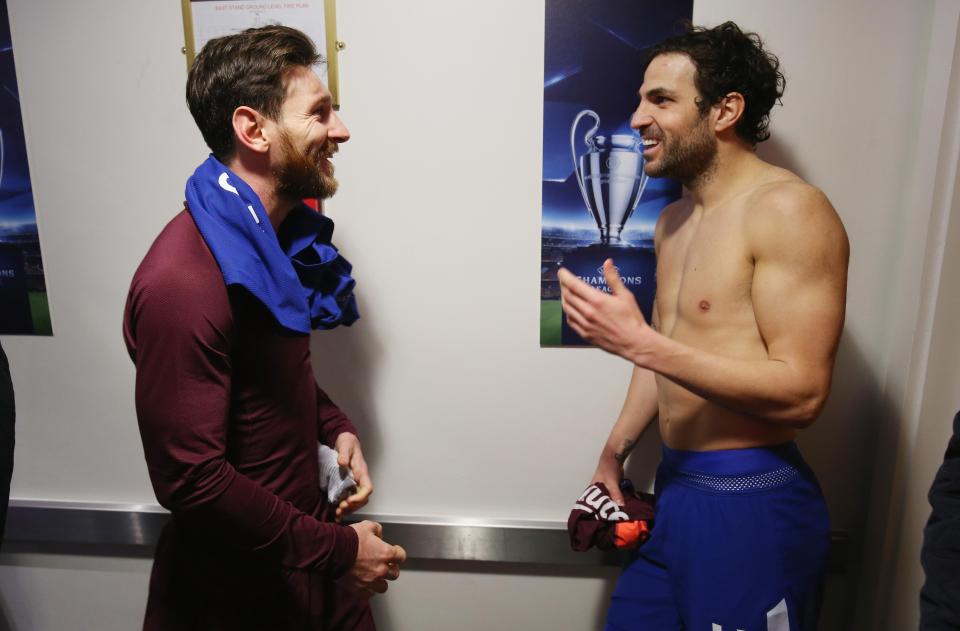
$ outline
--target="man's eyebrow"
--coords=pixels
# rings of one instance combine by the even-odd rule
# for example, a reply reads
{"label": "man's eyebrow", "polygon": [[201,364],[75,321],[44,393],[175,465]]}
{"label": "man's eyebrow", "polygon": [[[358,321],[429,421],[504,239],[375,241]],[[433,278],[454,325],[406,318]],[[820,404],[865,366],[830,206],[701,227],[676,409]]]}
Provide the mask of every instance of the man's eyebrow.
{"label": "man's eyebrow", "polygon": [[644,94],[643,90],[638,91],[638,95],[642,98],[646,97],[647,99],[659,97],[674,97],[674,93],[670,90],[666,88],[662,87],[656,87],[649,90]]}
{"label": "man's eyebrow", "polygon": [[314,110],[318,109],[323,106],[329,104],[332,100],[330,93],[313,101],[311,105],[311,109]]}

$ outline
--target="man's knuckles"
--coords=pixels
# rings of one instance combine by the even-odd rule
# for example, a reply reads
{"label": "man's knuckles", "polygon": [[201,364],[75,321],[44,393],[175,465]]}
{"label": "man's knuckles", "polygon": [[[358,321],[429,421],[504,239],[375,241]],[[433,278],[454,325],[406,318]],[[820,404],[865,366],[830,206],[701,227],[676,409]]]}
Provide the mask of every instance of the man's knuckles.
{"label": "man's knuckles", "polygon": [[598,291],[594,291],[587,297],[586,302],[587,304],[597,310],[604,302],[607,298],[607,295],[602,292]]}

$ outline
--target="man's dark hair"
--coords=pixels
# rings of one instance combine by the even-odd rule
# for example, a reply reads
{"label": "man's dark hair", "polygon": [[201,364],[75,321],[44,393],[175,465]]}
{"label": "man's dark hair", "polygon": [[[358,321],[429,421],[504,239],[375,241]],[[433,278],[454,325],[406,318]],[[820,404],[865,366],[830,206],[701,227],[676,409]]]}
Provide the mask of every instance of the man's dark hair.
{"label": "man's dark hair", "polygon": [[192,115],[213,155],[222,161],[228,159],[234,151],[233,113],[238,106],[249,106],[274,121],[278,118],[285,95],[287,74],[294,68],[312,66],[322,59],[309,37],[296,29],[277,25],[251,29],[208,41],[193,62],[187,79],[186,98]]}
{"label": "man's dark hair", "polygon": [[702,115],[729,93],[738,92],[744,97],[745,109],[735,128],[737,135],[752,146],[769,138],[769,114],[773,106],[783,95],[785,83],[778,58],[764,48],[761,38],[755,33],[742,31],[735,23],[729,21],[713,28],[697,27],[686,23],[684,33],[670,38],[648,49],[645,57],[647,65],[658,55],[676,53],[686,54],[696,66],[695,85],[700,95],[696,103]]}

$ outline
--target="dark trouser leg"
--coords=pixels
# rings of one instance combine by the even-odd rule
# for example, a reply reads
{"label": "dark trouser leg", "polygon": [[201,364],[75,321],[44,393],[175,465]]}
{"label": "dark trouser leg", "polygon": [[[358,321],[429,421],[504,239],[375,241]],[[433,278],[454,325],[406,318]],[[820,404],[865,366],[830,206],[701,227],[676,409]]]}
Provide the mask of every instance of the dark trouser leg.
{"label": "dark trouser leg", "polygon": [[7,358],[0,345],[0,545],[2,543],[10,492],[10,483],[12,478],[15,434],[15,408],[13,388]]}
{"label": "dark trouser leg", "polygon": [[[377,631],[368,600],[357,595],[353,592],[345,589],[337,582],[327,581],[325,586],[326,600],[324,608],[325,629],[329,631]],[[377,596],[381,599],[385,596]]]}

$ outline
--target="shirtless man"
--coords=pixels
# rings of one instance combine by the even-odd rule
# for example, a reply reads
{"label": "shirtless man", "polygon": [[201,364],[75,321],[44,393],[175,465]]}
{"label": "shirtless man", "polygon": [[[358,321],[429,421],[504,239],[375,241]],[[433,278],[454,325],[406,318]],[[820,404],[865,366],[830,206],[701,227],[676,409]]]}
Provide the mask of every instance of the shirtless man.
{"label": "shirtless man", "polygon": [[792,441],[799,430],[813,423],[825,403],[844,317],[848,243],[842,223],[824,194],[792,173],[760,160],[753,149],[766,138],[770,109],[784,92],[778,59],[764,50],[758,37],[729,22],[712,29],[693,28],[652,48],[631,125],[643,136],[646,174],[681,180],[686,196],[664,209],[656,227],[657,291],[652,320],[648,325],[610,259],[603,265],[611,294],[598,291],[561,269],[562,306],[572,328],[586,340],[635,364],[623,409],[602,451],[594,478],[616,494],[626,456],[651,420],[658,415],[664,458],[657,473],[657,519],[653,535],[621,575],[609,610],[607,629],[704,630],[815,630],[829,536],[828,514],[816,480]]}

